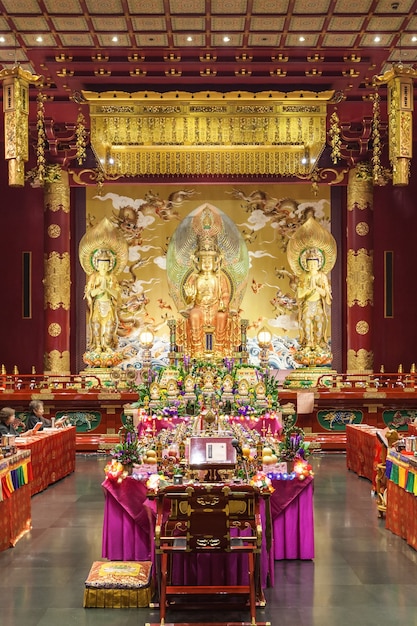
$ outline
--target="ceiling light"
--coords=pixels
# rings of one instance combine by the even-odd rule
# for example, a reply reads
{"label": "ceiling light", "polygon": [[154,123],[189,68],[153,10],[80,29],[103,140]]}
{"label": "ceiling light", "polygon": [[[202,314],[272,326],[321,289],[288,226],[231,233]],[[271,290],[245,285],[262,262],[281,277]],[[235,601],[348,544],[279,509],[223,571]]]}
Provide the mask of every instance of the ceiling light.
{"label": "ceiling light", "polygon": [[118,38],[117,36],[113,36],[112,38],[112,42],[116,43],[118,42]]}
{"label": "ceiling light", "polygon": [[374,41],[375,43],[379,43],[381,41],[381,37],[379,36],[375,36]]}
{"label": "ceiling light", "polygon": [[300,42],[304,42],[305,41],[305,37],[304,36],[300,36],[299,39]]}
{"label": "ceiling light", "polygon": [[5,43],[5,41],[6,41],[4,36],[0,36],[0,43]]}
{"label": "ceiling light", "polygon": [[193,38],[191,36],[187,36],[186,41],[191,42],[193,41]]}
{"label": "ceiling light", "polygon": [[417,40],[417,36],[412,36],[411,40],[412,42],[416,42]]}
{"label": "ceiling light", "polygon": [[223,41],[227,43],[228,42],[230,42],[230,37],[228,36],[224,36],[223,39]]}
{"label": "ceiling light", "polygon": [[36,38],[36,42],[41,43],[43,42],[43,37],[41,36],[37,36]]}

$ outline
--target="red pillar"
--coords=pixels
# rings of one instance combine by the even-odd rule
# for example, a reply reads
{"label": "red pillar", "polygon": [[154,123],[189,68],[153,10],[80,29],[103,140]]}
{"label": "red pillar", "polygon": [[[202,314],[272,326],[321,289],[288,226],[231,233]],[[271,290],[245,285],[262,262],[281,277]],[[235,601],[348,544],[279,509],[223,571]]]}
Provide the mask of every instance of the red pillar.
{"label": "red pillar", "polygon": [[347,200],[347,372],[354,372],[373,371],[374,360],[372,334],[373,285],[373,185],[372,172],[368,163],[358,163],[349,173]]}
{"label": "red pillar", "polygon": [[51,373],[70,374],[70,368],[70,233],[70,193],[68,173],[62,170],[59,180],[45,183],[44,192],[45,223],[44,246],[44,292],[45,326],[44,366],[45,372]]}

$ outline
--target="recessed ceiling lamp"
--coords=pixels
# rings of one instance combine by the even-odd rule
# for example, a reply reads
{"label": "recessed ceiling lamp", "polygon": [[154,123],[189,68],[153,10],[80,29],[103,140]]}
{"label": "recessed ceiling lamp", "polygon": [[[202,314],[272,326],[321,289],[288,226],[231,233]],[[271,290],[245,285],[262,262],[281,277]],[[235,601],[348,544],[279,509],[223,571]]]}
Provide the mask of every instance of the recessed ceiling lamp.
{"label": "recessed ceiling lamp", "polygon": [[187,36],[186,41],[188,42],[192,42],[193,40],[192,36]]}
{"label": "recessed ceiling lamp", "polygon": [[305,37],[304,36],[300,36],[299,38],[299,42],[303,42],[305,41]]}
{"label": "recessed ceiling lamp", "polygon": [[41,43],[43,42],[43,37],[41,36],[37,36],[36,38],[36,42]]}
{"label": "recessed ceiling lamp", "polygon": [[223,41],[226,43],[230,42],[230,37],[226,35],[226,36],[223,37]]}
{"label": "recessed ceiling lamp", "polygon": [[118,41],[118,36],[113,36],[112,38],[112,42],[117,43]]}
{"label": "recessed ceiling lamp", "polygon": [[379,43],[381,41],[381,37],[379,36],[375,36],[374,38],[374,42],[377,43]]}
{"label": "recessed ceiling lamp", "polygon": [[4,36],[0,36],[0,43],[5,43],[5,41],[6,41]]}

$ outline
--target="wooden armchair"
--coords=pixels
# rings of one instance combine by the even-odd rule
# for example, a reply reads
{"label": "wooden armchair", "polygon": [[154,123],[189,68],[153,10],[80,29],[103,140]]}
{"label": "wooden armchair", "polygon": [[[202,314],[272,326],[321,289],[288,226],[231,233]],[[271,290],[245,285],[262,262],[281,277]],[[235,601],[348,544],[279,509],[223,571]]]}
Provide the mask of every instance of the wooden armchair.
{"label": "wooden armchair", "polygon": [[[256,592],[259,579],[259,560],[262,538],[260,511],[260,494],[256,488],[248,485],[231,485],[202,483],[193,485],[169,486],[159,492],[157,498],[157,512],[155,544],[158,557],[160,584],[160,624],[165,624],[166,607],[169,596],[210,594],[218,597],[228,595],[236,596],[245,595],[249,600],[251,624],[256,625]],[[243,553],[247,555],[248,571],[248,582],[243,584],[226,585],[222,583],[206,585],[191,584],[181,585],[172,584],[172,556],[176,553]]]}

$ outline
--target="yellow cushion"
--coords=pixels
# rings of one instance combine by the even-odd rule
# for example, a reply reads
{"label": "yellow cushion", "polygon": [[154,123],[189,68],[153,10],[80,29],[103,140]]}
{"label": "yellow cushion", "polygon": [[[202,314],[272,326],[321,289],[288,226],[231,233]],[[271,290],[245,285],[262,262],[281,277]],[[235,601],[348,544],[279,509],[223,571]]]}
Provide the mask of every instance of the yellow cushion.
{"label": "yellow cushion", "polygon": [[88,608],[133,608],[149,606],[152,594],[151,577],[152,563],[147,561],[143,562],[129,561],[95,561],[85,582],[84,598],[83,607]]}

